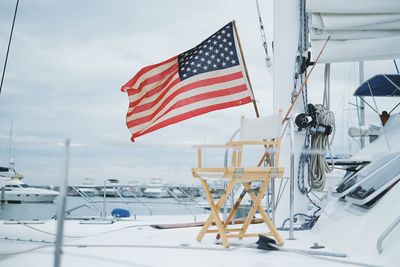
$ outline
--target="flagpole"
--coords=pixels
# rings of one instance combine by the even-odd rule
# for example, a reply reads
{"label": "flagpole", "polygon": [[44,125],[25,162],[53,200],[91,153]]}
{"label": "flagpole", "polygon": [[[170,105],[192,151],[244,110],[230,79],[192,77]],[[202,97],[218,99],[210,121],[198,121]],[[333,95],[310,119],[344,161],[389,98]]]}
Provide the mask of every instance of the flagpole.
{"label": "flagpole", "polygon": [[319,61],[320,57],[322,54],[327,44],[331,37],[332,36],[328,36],[314,63],[313,63],[312,67],[310,71],[306,77],[304,81],[301,85],[300,88],[294,98],[282,121],[282,126],[289,118],[289,116],[292,109],[296,103],[300,95],[304,89],[306,84],[307,84],[309,78],[315,67]]}
{"label": "flagpole", "polygon": [[233,22],[232,20],[234,30],[236,35],[239,47],[240,53],[246,75],[250,88],[253,98],[252,102],[255,110],[256,116],[258,118],[260,117],[257,105],[251,83],[247,68],[246,62],[244,56],[242,48],[240,41],[239,35],[236,27],[236,23],[234,19]]}

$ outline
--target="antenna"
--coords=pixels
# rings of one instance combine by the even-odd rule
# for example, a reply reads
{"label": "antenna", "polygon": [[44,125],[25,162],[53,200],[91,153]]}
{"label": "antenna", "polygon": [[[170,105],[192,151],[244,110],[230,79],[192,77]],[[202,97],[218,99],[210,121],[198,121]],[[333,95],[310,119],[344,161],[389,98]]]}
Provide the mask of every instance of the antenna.
{"label": "antenna", "polygon": [[9,144],[8,148],[9,164],[9,168],[13,170],[15,169],[15,161],[14,156],[15,156],[13,152],[13,121],[11,120],[10,130],[9,135]]}

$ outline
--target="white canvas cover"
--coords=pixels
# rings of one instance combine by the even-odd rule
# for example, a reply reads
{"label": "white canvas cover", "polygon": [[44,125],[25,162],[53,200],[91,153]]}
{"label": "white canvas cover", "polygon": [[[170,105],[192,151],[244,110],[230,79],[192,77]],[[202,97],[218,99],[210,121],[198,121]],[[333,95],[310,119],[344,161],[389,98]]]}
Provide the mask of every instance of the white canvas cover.
{"label": "white canvas cover", "polygon": [[307,0],[307,11],[310,15],[311,20],[310,27],[310,35],[314,61],[329,35],[331,38],[320,59],[320,63],[373,60],[378,59],[392,59],[400,56],[400,0],[337,0],[333,1]]}
{"label": "white canvas cover", "polygon": [[253,140],[258,140],[271,139],[275,138],[280,137],[281,133],[282,112],[276,115],[251,119],[246,119],[242,117],[240,131],[240,140],[244,141]]}

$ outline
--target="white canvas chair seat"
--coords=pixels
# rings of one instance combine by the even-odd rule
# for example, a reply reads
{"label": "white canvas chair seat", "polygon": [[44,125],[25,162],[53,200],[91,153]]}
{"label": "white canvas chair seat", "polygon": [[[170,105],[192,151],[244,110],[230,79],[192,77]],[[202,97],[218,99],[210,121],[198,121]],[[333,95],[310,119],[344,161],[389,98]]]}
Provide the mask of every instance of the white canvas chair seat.
{"label": "white canvas chair seat", "polygon": [[[222,240],[224,247],[229,247],[230,244],[227,238],[234,238],[253,237],[262,234],[274,237],[278,245],[283,244],[283,241],[267,214],[263,209],[261,203],[270,182],[270,178],[278,178],[283,176],[284,170],[279,164],[279,158],[281,119],[281,113],[273,116],[254,119],[241,119],[240,140],[228,142],[224,145],[196,145],[198,153],[198,166],[192,169],[192,173],[194,177],[199,179],[206,195],[212,212],[196,238],[200,242],[206,233],[218,233]],[[230,194],[237,184],[241,184],[245,189],[252,201],[252,206],[241,227],[237,228],[228,228],[229,224],[240,204],[240,198],[235,205],[236,209],[232,209],[224,223],[221,219],[219,212]],[[202,157],[203,150],[209,148],[221,148],[230,150],[232,155],[230,166],[216,167],[207,167],[203,166]],[[262,146],[264,153],[260,161],[250,166],[243,166],[244,150],[245,146]],[[257,210],[259,212],[263,221],[267,226],[269,231],[261,233],[247,233],[247,232]],[[226,182],[226,187],[224,192],[215,204],[209,186],[209,181],[222,180]],[[255,193],[252,187],[253,182],[259,184],[258,193]],[[217,229],[208,229],[213,227],[213,223]]]}

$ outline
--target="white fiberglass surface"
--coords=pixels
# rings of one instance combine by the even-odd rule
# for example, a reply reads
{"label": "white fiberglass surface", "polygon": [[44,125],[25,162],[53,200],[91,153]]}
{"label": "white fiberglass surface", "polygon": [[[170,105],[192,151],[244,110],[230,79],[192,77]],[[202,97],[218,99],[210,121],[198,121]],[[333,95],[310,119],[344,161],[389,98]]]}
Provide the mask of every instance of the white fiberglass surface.
{"label": "white fiberglass surface", "polygon": [[[101,225],[83,225],[76,221],[65,221],[65,238],[62,259],[63,266],[130,266],[255,266],[341,266],[339,262],[326,261],[319,258],[288,252],[278,252],[255,249],[254,243],[258,238],[246,238],[242,240],[235,239],[231,240],[232,246],[228,249],[224,249],[222,245],[215,244],[215,233],[206,235],[200,243],[195,240],[200,227],[190,227],[175,229],[160,230],[149,227],[156,222],[169,223],[193,222],[193,216],[153,216],[139,219],[135,221],[119,221],[113,224]],[[43,224],[26,225],[16,224],[2,224],[0,228],[0,235],[9,239],[0,239],[0,249],[5,253],[9,253],[9,257],[0,258],[1,266],[22,266],[29,263],[29,266],[53,266],[53,245],[46,243],[34,243],[34,241],[42,240],[53,243],[56,224],[56,221],[47,221]],[[322,243],[310,232],[299,232],[295,234],[296,240],[286,240],[287,232],[281,233],[285,239],[285,248],[308,249],[316,242]],[[337,252],[328,247],[321,251]],[[265,227],[265,225],[252,225],[256,228]],[[351,261],[350,257],[339,260]],[[197,218],[205,221],[205,216]]]}

